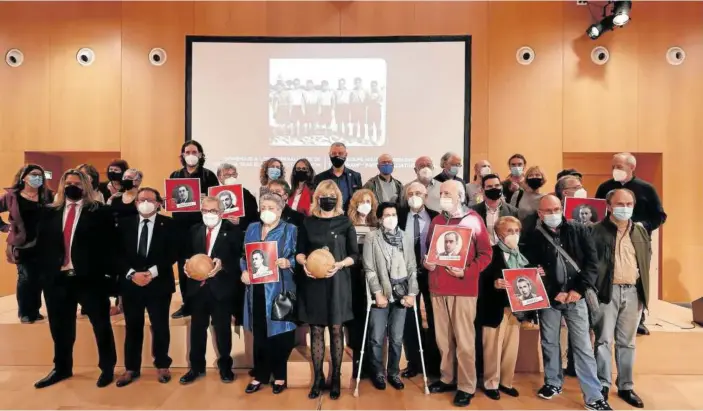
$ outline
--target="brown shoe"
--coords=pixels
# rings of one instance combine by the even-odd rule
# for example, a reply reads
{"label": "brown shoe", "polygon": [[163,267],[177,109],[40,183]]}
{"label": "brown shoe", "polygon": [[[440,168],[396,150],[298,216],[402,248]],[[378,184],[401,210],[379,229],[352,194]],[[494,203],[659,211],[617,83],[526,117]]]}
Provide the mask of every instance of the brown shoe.
{"label": "brown shoe", "polygon": [[124,374],[117,379],[116,384],[117,387],[124,387],[128,385],[140,377],[140,373],[138,372],[130,371],[126,371]]}
{"label": "brown shoe", "polygon": [[163,384],[170,382],[171,378],[171,374],[169,369],[158,369],[157,372],[158,377],[158,381]]}

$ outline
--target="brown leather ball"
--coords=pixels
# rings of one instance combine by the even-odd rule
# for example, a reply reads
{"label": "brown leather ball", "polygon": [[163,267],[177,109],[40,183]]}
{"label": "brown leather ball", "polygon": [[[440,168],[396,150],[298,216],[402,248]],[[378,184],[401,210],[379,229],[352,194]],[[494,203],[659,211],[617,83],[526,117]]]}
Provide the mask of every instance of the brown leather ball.
{"label": "brown leather ball", "polygon": [[306,266],[311,275],[319,279],[324,278],[328,275],[328,271],[333,268],[335,261],[334,256],[326,249],[319,249],[314,251],[307,257]]}
{"label": "brown leather ball", "polygon": [[197,254],[189,259],[186,265],[186,269],[190,277],[195,280],[202,281],[208,278],[208,274],[214,269],[214,263],[210,257],[205,254]]}

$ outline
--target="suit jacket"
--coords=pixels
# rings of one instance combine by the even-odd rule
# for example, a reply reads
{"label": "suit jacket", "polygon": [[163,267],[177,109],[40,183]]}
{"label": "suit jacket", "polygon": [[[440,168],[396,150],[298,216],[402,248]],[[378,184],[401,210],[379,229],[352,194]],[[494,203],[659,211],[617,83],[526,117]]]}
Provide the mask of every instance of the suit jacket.
{"label": "suit jacket", "polygon": [[245,232],[249,225],[253,222],[259,221],[258,204],[256,199],[254,195],[247,189],[243,187],[243,200],[244,204],[245,216],[241,217],[239,221],[239,226],[243,233]]}
{"label": "suit jacket", "polygon": [[[499,208],[499,217],[512,216],[516,218],[518,217],[518,209],[510,204],[503,200]],[[483,201],[470,207],[479,214],[484,222],[486,222],[487,214],[487,207],[485,201]]]}
{"label": "suit jacket", "polygon": [[[111,255],[114,249],[116,235],[114,222],[108,208],[95,202],[93,205],[83,205],[74,234],[71,247],[71,259],[76,274],[82,281],[105,285],[109,284],[106,280],[113,271],[110,267]],[[47,209],[45,220],[40,226],[37,247],[41,255],[41,263],[44,269],[43,273],[51,280],[56,278],[63,264],[65,253],[63,233],[63,217],[64,207]]]}
{"label": "suit jacket", "polygon": [[[138,251],[140,216],[134,216],[124,217],[118,221],[117,226],[119,252],[114,253],[115,259],[114,265],[123,293],[129,293],[144,290],[150,293],[169,294],[175,292],[175,282],[173,272],[173,265],[178,259],[178,231],[172,219],[156,213],[151,241],[146,258],[140,257],[137,252]],[[158,276],[145,287],[138,286],[126,277],[130,269],[137,271],[146,271],[153,266],[157,266]]]}
{"label": "suit jacket", "polygon": [[[344,201],[344,210],[346,210],[350,199],[356,191],[362,188],[362,181],[361,174],[345,166],[343,174],[338,178],[340,179],[345,178],[350,192],[350,197]],[[322,181],[330,179],[336,182],[338,179],[334,174],[332,168],[315,175],[313,182],[315,189]]]}
{"label": "suit jacket", "polygon": [[[189,278],[187,288],[188,296],[194,296],[200,292],[202,288],[208,287],[218,301],[234,295],[243,295],[244,286],[241,280],[240,260],[243,252],[243,233],[239,227],[226,220],[222,220],[220,229],[215,241],[210,257],[222,260],[222,270],[213,277],[205,281],[205,285],[201,286],[201,282]],[[208,254],[205,247],[206,231],[206,226],[201,223],[192,227],[190,231],[187,256],[189,258],[197,254]]]}
{"label": "suit jacket", "polygon": [[[398,219],[398,225],[401,230],[405,231],[407,221],[407,217],[410,212],[410,208],[407,206],[399,208],[397,211]],[[438,212],[432,210],[425,207],[430,219],[430,223],[434,218],[434,217],[438,215]],[[431,234],[428,230],[428,235],[432,235]],[[423,238],[422,241],[426,241]]]}
{"label": "suit jacket", "polygon": [[304,214],[293,209],[286,205],[282,211],[281,220],[285,222],[289,223],[297,227],[301,226],[305,218]]}

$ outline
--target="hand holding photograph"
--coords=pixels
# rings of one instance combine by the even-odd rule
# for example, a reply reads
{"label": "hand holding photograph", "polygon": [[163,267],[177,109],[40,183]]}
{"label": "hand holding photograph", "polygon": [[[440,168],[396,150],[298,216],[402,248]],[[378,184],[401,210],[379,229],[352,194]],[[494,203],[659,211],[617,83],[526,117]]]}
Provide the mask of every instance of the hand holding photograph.
{"label": "hand holding photograph", "polygon": [[550,307],[550,305],[546,290],[537,269],[535,268],[526,268],[522,269],[507,269],[503,270],[503,276],[508,286],[506,287],[512,312],[530,311],[542,309]]}

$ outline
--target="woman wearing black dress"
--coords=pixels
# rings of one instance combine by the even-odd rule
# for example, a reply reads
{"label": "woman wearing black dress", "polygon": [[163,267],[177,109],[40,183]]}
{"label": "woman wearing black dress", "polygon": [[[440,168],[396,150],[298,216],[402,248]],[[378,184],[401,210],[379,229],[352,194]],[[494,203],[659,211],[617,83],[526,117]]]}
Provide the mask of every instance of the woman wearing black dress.
{"label": "woman wearing black dress", "polygon": [[[298,284],[298,316],[300,321],[310,325],[311,333],[311,347],[314,372],[314,381],[308,398],[318,398],[325,381],[322,370],[325,350],[324,331],[325,327],[329,327],[332,364],[330,398],[338,399],[341,392],[341,366],[344,349],[343,323],[353,319],[351,291],[351,277],[349,267],[355,264],[359,256],[356,231],[348,217],[343,214],[342,193],[333,181],[327,180],[319,184],[313,195],[311,210],[311,216],[307,217],[299,230],[297,262],[302,265],[306,275]],[[310,275],[305,265],[309,254],[315,250],[327,247],[337,261],[326,278],[316,279]]]}
{"label": "woman wearing black dress", "polygon": [[124,171],[123,178],[120,184],[122,189],[123,190],[113,195],[106,201],[112,214],[116,221],[122,218],[138,214],[134,200],[135,201],[143,176],[142,172],[134,168]]}

